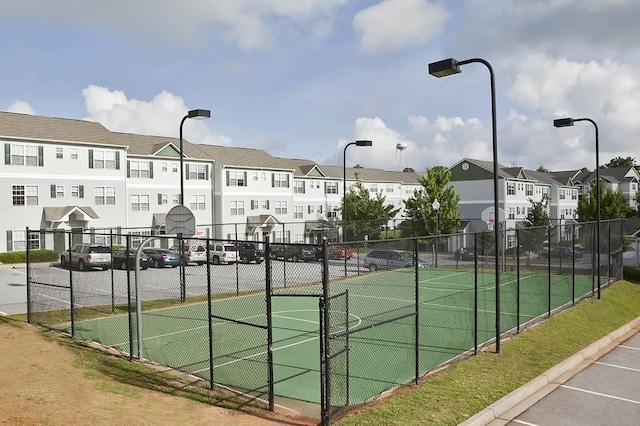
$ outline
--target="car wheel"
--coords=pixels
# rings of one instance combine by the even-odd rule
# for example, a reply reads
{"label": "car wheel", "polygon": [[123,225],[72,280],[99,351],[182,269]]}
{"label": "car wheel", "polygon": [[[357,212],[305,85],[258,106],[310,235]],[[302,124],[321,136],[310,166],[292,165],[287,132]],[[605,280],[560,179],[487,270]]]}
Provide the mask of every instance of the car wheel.
{"label": "car wheel", "polygon": [[218,265],[220,264],[220,260],[218,256],[214,256],[213,261],[214,264]]}
{"label": "car wheel", "polygon": [[160,268],[160,265],[158,260],[155,260],[153,264],[154,268]]}
{"label": "car wheel", "polygon": [[127,269],[127,261],[125,260],[123,260],[121,264],[120,262],[120,269],[124,270],[123,271]]}
{"label": "car wheel", "polygon": [[370,264],[368,267],[368,268],[370,272],[374,272],[378,270],[378,268],[376,264]]}
{"label": "car wheel", "polygon": [[60,259],[61,267],[63,267],[63,268],[67,266],[67,264],[66,260],[64,256],[63,257],[62,255]]}
{"label": "car wheel", "polygon": [[256,264],[261,264],[262,262],[262,260],[256,260],[256,262],[255,260]]}
{"label": "car wheel", "polygon": [[249,260],[247,256],[246,255],[241,258],[241,263],[245,263],[245,264],[249,263]]}
{"label": "car wheel", "polygon": [[297,255],[294,254],[291,259],[294,262],[298,262],[299,259]]}
{"label": "car wheel", "polygon": [[78,263],[78,270],[82,271],[85,270],[85,265],[83,260],[79,260]]}

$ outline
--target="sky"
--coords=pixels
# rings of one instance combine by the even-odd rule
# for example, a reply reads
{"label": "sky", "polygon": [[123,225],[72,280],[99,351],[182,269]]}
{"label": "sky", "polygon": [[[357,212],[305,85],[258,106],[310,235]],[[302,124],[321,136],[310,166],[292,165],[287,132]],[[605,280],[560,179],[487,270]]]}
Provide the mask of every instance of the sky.
{"label": "sky", "polygon": [[589,118],[598,123],[600,164],[619,156],[640,159],[636,137],[640,129],[640,0],[195,0],[183,1],[161,0],[0,0],[0,35],[3,60],[0,70],[0,110],[45,116],[98,121],[111,131],[178,137],[181,119],[191,109],[211,109],[211,119],[185,121],[182,135],[191,142],[262,149],[275,156],[313,160],[325,165],[343,165],[346,143],[362,139],[373,140],[373,147],[348,147],[345,164],[396,171],[408,166],[419,172],[438,165],[449,167],[463,158],[493,160],[490,69],[478,62],[461,66],[462,73],[438,79],[428,74],[428,63],[450,58],[461,60],[481,58],[490,64],[495,74],[498,158],[501,165],[560,170],[595,167],[595,128],[588,122],[577,122],[574,127],[553,128],[553,119],[562,117]]}

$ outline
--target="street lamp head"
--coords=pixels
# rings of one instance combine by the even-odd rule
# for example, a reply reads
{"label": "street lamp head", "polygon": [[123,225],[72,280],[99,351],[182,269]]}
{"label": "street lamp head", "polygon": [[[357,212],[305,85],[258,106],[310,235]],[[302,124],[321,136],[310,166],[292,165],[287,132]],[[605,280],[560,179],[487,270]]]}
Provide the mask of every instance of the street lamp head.
{"label": "street lamp head", "polygon": [[211,114],[211,110],[201,109],[198,109],[194,110],[188,111],[187,118],[192,119],[205,119],[210,118]]}
{"label": "street lamp head", "polygon": [[458,61],[452,58],[447,59],[436,62],[430,63],[428,66],[429,74],[439,78],[447,76],[454,74],[460,73],[461,71]]}
{"label": "street lamp head", "polygon": [[561,127],[566,127],[573,126],[574,124],[574,119],[572,118],[562,118],[560,119],[555,119],[553,122],[554,127],[560,128]]}
{"label": "street lamp head", "polygon": [[433,201],[432,206],[432,207],[436,212],[439,211],[439,210],[441,206],[438,200],[437,199]]}
{"label": "street lamp head", "polygon": [[372,146],[372,141],[370,140],[359,140],[355,141],[356,146]]}

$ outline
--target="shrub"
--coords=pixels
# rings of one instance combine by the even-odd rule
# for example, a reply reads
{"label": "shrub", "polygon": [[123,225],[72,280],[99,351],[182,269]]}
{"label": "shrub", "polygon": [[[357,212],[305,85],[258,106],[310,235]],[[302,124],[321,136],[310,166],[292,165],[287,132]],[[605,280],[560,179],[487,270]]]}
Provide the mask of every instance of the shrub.
{"label": "shrub", "polygon": [[[49,262],[58,260],[59,256],[57,252],[50,250],[31,250],[30,252],[31,262]],[[18,251],[12,252],[0,253],[0,262],[5,264],[26,263],[26,251]]]}
{"label": "shrub", "polygon": [[633,265],[624,265],[623,270],[623,278],[628,281],[636,282],[640,282],[640,270],[638,270],[637,266]]}

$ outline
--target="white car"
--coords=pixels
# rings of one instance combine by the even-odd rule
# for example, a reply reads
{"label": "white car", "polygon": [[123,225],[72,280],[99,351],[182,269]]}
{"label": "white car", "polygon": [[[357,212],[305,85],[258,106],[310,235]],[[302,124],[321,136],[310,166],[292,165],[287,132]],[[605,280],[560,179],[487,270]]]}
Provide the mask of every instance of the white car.
{"label": "white car", "polygon": [[237,251],[235,245],[230,243],[214,243],[209,247],[209,251],[210,261],[214,264],[231,264],[237,262]]}
{"label": "white car", "polygon": [[181,254],[180,245],[176,244],[177,245],[172,246],[169,250],[181,255],[181,261],[185,264],[194,263],[200,266],[207,262],[207,254],[204,245],[200,245],[186,244],[183,245],[184,249]]}

